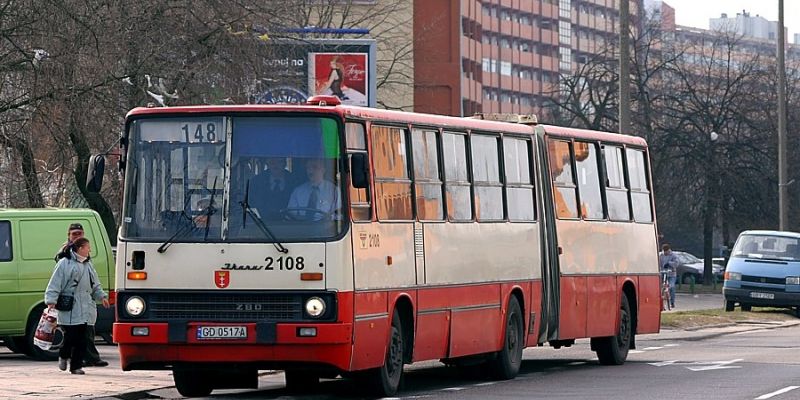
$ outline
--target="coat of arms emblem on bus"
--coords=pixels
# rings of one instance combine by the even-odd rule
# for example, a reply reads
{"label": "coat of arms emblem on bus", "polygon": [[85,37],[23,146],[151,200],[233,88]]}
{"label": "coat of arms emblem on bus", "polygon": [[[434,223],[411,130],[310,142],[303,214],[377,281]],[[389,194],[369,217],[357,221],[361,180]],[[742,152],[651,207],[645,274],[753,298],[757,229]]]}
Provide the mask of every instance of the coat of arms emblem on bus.
{"label": "coat of arms emblem on bus", "polygon": [[214,274],[214,279],[215,283],[218,288],[223,289],[229,286],[230,280],[230,271],[223,271],[217,270]]}

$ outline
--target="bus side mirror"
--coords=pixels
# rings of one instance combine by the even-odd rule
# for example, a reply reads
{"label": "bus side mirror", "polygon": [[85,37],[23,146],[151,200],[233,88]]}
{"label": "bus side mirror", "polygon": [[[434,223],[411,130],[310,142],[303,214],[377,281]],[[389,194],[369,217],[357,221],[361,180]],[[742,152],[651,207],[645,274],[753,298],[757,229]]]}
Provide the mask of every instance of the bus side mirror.
{"label": "bus side mirror", "polygon": [[105,159],[103,155],[92,155],[89,160],[86,184],[87,191],[94,193],[98,193],[102,187],[105,165]]}
{"label": "bus side mirror", "polygon": [[350,155],[350,167],[351,179],[353,187],[360,189],[368,188],[369,184],[369,171],[367,157],[365,153],[354,153]]}

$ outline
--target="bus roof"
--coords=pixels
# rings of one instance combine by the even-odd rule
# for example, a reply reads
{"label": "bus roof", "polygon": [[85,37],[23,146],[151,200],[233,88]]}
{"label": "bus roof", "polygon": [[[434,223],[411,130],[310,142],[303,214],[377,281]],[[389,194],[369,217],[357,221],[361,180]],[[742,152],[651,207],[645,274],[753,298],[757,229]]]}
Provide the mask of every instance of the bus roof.
{"label": "bus roof", "polygon": [[540,125],[548,135],[562,136],[594,141],[614,142],[641,147],[647,147],[646,141],[643,138],[635,136],[598,131],[547,125]]}
{"label": "bus roof", "polygon": [[315,112],[339,114],[344,117],[350,117],[368,120],[388,121],[398,123],[434,126],[440,126],[446,129],[488,131],[532,135],[535,127],[543,128],[546,134],[569,137],[580,139],[623,143],[642,147],[646,147],[646,142],[640,137],[588,130],[547,125],[537,125],[531,126],[523,124],[449,116],[379,109],[363,107],[342,105],[334,106],[323,106],[299,104],[265,105],[219,105],[163,107],[150,108],[140,107],[133,109],[127,114],[126,118],[144,115],[171,114],[220,113],[256,113],[269,111],[274,112]]}

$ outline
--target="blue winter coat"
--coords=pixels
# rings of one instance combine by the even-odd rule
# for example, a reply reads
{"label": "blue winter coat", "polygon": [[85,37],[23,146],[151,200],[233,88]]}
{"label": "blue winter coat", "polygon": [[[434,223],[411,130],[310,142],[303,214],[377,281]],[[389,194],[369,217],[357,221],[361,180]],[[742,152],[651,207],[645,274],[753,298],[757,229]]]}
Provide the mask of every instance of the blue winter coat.
{"label": "blue winter coat", "polygon": [[59,294],[73,294],[75,298],[72,311],[58,311],[58,325],[79,325],[83,324],[94,325],[97,317],[97,303],[108,297],[102,289],[99,278],[90,260],[86,260],[82,263],[77,261],[76,255],[73,251],[71,258],[63,258],[57,263],[46,290],[44,298],[46,304],[55,304]]}

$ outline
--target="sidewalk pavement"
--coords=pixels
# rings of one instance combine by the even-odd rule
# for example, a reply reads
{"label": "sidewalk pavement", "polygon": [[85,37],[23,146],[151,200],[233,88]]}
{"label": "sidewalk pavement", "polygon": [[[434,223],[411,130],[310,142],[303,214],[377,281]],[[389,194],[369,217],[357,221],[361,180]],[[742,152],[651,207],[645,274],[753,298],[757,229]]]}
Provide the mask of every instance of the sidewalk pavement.
{"label": "sidewalk pavement", "polygon": [[86,375],[75,375],[58,370],[57,361],[49,362],[38,362],[20,354],[14,354],[4,347],[0,347],[0,381],[4,383],[0,388],[0,399],[36,398],[57,399],[81,399],[111,397],[125,393],[156,389],[173,385],[171,371],[137,371],[123,372],[120,367],[118,350],[115,346],[103,345],[98,342],[98,349],[102,358],[111,364],[105,367],[85,367]]}
{"label": "sidewalk pavement", "polygon": [[[123,372],[120,368],[119,355],[115,346],[101,345],[97,342],[101,357],[111,364],[106,367],[93,367],[85,369],[86,375],[81,376],[59,371],[56,362],[37,362],[19,354],[14,354],[0,346],[0,381],[4,383],[0,389],[0,399],[11,398],[81,399],[138,398],[176,398],[180,397],[174,389],[171,371],[135,371]],[[698,340],[738,332],[796,326],[800,325],[800,319],[785,321],[745,321],[733,324],[702,327],[689,330],[679,330],[663,329],[657,334],[638,335],[637,338],[649,340]],[[721,308],[723,303],[722,294],[701,294],[677,293],[676,298],[677,311],[695,310]],[[271,375],[260,379],[260,386],[281,384],[283,379],[282,375]]]}

